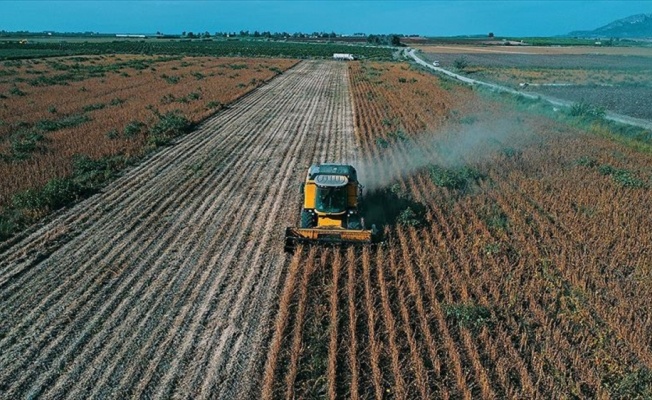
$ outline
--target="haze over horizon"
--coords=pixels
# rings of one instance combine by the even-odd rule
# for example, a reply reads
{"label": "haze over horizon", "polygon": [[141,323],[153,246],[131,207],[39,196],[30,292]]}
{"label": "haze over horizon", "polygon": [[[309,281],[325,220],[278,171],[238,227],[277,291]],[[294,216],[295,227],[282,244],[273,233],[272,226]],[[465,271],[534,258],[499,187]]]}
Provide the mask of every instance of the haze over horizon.
{"label": "haze over horizon", "polygon": [[152,33],[211,32],[267,31],[276,32],[333,32],[347,34],[362,32],[369,34],[395,33],[431,36],[449,36],[494,33],[498,36],[556,36],[579,30],[591,30],[631,15],[652,12],[652,1],[465,1],[461,0],[439,1],[199,1],[192,0],[182,1],[139,0],[135,1],[37,1],[0,1],[0,29],[8,31],[34,31],[121,33]]}

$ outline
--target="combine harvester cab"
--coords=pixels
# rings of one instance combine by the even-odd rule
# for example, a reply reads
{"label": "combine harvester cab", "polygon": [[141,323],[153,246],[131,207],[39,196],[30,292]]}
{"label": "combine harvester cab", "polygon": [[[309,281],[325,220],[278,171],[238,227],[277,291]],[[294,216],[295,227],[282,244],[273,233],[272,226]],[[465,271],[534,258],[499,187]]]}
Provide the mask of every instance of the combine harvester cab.
{"label": "combine harvester cab", "polygon": [[310,167],[302,190],[304,197],[304,202],[301,214],[301,224],[300,228],[292,227],[286,228],[285,239],[285,251],[293,252],[297,244],[354,245],[372,244],[378,241],[378,233],[374,225],[370,229],[366,229],[363,218],[360,213],[362,194],[362,187],[357,179],[357,173],[354,167],[350,165],[334,164],[318,164]]}

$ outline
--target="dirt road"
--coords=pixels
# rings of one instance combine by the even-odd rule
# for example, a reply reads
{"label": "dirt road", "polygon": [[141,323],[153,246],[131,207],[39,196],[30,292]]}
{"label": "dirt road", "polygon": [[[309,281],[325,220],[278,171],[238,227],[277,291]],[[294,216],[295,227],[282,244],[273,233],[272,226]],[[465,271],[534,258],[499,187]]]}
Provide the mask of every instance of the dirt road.
{"label": "dirt road", "polygon": [[0,248],[0,397],[87,398],[119,397],[248,398],[259,390],[278,297],[289,260],[282,251],[283,227],[297,222],[299,211],[299,186],[307,167],[315,161],[352,161],[355,155],[352,114],[346,64],[333,62],[304,62],[202,124],[197,131],[127,173],[104,191],[58,216],[51,222]]}

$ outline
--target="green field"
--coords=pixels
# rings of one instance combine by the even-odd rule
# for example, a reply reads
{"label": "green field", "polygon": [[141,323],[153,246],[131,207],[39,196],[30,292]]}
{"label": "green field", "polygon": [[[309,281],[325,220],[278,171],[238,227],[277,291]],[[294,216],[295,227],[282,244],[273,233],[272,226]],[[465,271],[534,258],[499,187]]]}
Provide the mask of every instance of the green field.
{"label": "green field", "polygon": [[51,39],[36,39],[23,44],[16,40],[10,40],[0,43],[0,60],[21,59],[27,58],[80,55],[118,54],[171,55],[213,56],[270,57],[309,58],[326,58],[331,57],[333,53],[352,53],[358,58],[380,60],[392,58],[392,48],[386,47],[353,45],[330,43],[303,43],[276,41],[238,40],[183,40],[139,39],[115,40],[110,41],[106,38],[101,38],[82,41],[70,38],[65,40],[55,41]]}

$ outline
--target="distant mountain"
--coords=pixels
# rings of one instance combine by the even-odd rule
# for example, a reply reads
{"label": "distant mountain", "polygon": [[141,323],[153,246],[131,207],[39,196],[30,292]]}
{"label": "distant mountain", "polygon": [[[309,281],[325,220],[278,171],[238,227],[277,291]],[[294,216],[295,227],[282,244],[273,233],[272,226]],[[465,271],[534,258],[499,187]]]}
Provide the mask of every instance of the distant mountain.
{"label": "distant mountain", "polygon": [[591,31],[575,31],[568,34],[567,36],[576,37],[590,37],[595,38],[599,37],[604,38],[652,38],[652,14],[640,14],[617,20],[609,24]]}

